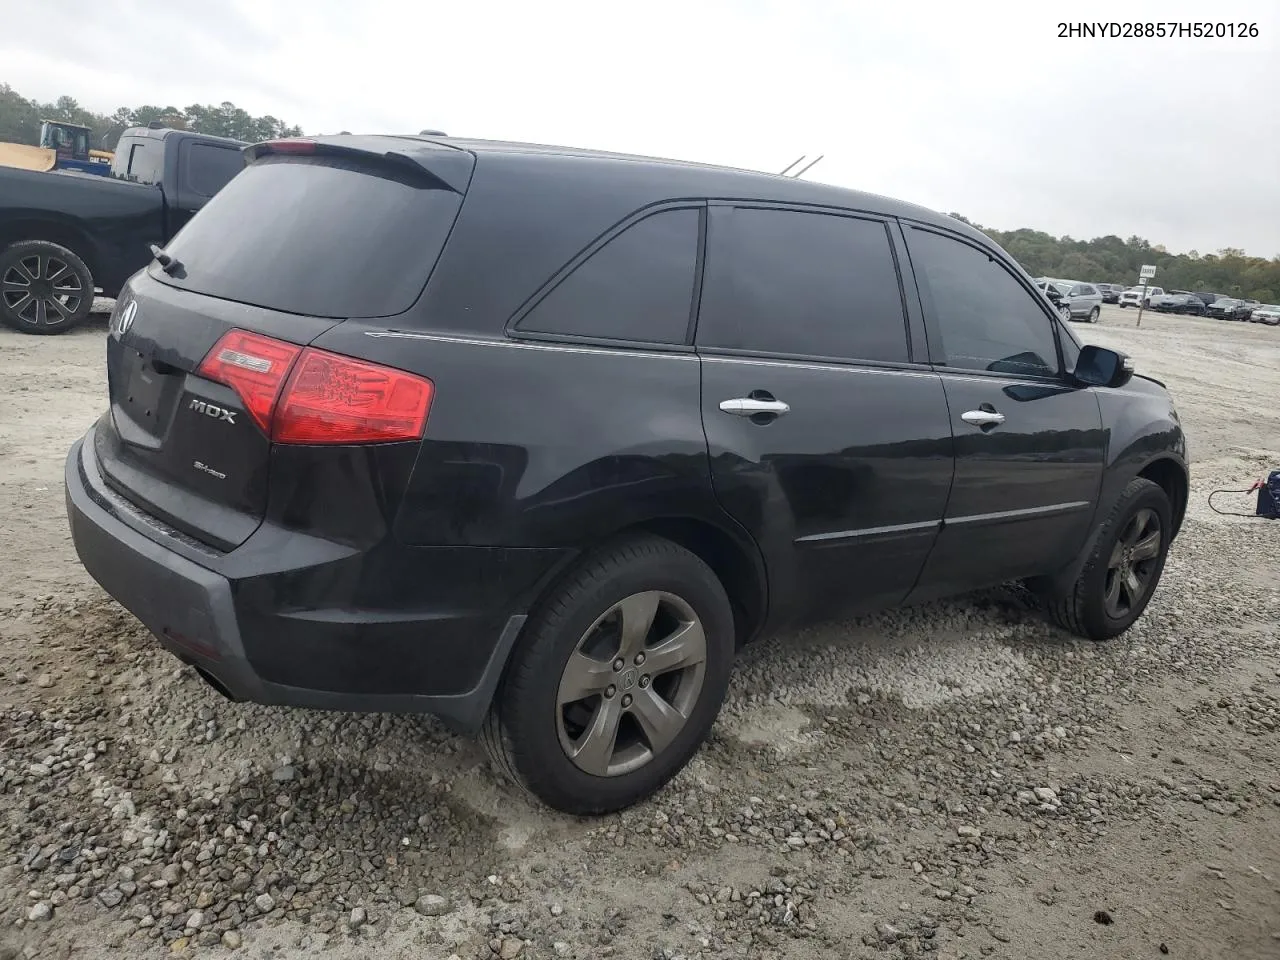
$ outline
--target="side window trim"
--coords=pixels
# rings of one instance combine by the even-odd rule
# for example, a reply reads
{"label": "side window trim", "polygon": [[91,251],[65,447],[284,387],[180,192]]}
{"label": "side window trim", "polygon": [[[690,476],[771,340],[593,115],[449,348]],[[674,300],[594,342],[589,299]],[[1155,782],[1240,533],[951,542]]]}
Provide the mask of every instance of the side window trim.
{"label": "side window trim", "polygon": [[[700,309],[702,280],[706,248],[705,241],[710,219],[716,208],[779,210],[842,217],[880,223],[885,229],[891,257],[897,273],[897,282],[904,318],[904,327],[909,359],[905,361],[890,361],[735,348],[697,344],[695,324],[692,340],[699,354],[717,356],[853,366],[862,366],[889,369],[918,368],[929,364],[927,352],[914,336],[913,311],[919,309],[918,298],[913,308],[906,266],[906,250],[896,218],[876,211],[745,198],[737,199],[716,198],[707,201],[707,211],[703,221],[703,235],[699,253],[698,304]],[[923,318],[918,312],[915,317],[923,334]]]}
{"label": "side window trim", "polygon": [[[921,285],[917,278],[915,285],[924,311],[926,330],[933,366],[939,372],[997,378],[1015,378],[1038,382],[1067,382],[1063,354],[1056,327],[1059,318],[1048,309],[1048,302],[1043,294],[1021,276],[998,252],[955,232],[927,223],[905,220],[904,224],[910,228],[959,242],[986,256],[1021,287],[1040,312],[1052,333],[1056,351],[1057,373],[1045,376],[1032,374],[989,371],[955,367],[946,364],[936,308],[927,284]],[[907,240],[907,249],[910,256],[910,241]]]}
{"label": "side window trim", "polygon": [[[635,210],[596,237],[546,280],[510,317],[505,327],[506,336],[514,340],[587,345],[649,351],[693,353],[696,318],[701,296],[707,218],[706,201],[698,198],[657,202]],[[689,319],[684,343],[675,344],[655,341],[624,340],[597,336],[555,333],[520,329],[520,323],[554,290],[597,252],[618,236],[639,222],[651,216],[674,210],[696,210],[699,214],[697,253]]]}

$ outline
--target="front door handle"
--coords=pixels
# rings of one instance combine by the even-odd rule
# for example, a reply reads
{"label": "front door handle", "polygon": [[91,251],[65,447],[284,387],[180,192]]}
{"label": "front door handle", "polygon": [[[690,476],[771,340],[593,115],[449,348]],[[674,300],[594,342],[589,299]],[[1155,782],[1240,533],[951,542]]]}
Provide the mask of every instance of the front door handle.
{"label": "front door handle", "polygon": [[994,410],[979,409],[962,413],[961,418],[967,423],[981,427],[995,426],[1005,422],[1005,416]]}
{"label": "front door handle", "polygon": [[775,417],[784,415],[790,411],[789,405],[783,401],[750,397],[723,400],[719,403],[719,410],[732,415],[749,418],[761,415]]}

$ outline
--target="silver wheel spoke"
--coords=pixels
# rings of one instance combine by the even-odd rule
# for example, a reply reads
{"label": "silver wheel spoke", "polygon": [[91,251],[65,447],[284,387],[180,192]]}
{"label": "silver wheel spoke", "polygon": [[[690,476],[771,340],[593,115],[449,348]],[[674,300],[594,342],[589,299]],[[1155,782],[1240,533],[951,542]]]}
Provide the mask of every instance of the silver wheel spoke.
{"label": "silver wheel spoke", "polygon": [[655,591],[633,595],[620,602],[617,607],[622,620],[620,656],[630,658],[644,649],[647,637],[657,613],[661,595]]}
{"label": "silver wheel spoke", "polygon": [[35,299],[35,308],[34,322],[38,325],[44,325],[47,321],[47,311],[44,299]]}
{"label": "silver wheel spoke", "polygon": [[637,691],[631,709],[653,753],[658,754],[672,742],[684,725],[687,718],[658,694],[651,685]]}
{"label": "silver wheel spoke", "polygon": [[30,283],[15,279],[15,273],[11,272],[5,278],[0,286],[5,290],[25,291],[30,289]]}
{"label": "silver wheel spoke", "polygon": [[614,675],[611,663],[598,661],[576,650],[571,656],[563,672],[558,693],[558,704],[562,706],[603,693],[611,682]]}
{"label": "silver wheel spoke", "polygon": [[1117,611],[1117,606],[1123,577],[1123,573],[1118,570],[1110,573],[1110,581],[1105,592],[1104,601],[1106,608],[1113,613]]}
{"label": "silver wheel spoke", "polygon": [[1123,560],[1124,549],[1125,545],[1122,539],[1117,539],[1108,562],[1108,569],[1117,569]]}
{"label": "silver wheel spoke", "polygon": [[602,698],[589,725],[573,746],[572,757],[579,767],[589,773],[599,776],[606,776],[613,755],[621,712],[618,699],[608,699]]}
{"label": "silver wheel spoke", "polygon": [[47,299],[46,303],[54,307],[62,319],[70,317],[72,312],[55,296]]}
{"label": "silver wheel spoke", "polygon": [[685,623],[672,635],[647,651],[643,670],[655,677],[673,670],[687,667],[704,661],[706,656],[706,641],[701,622]]}
{"label": "silver wheel spoke", "polygon": [[1134,571],[1128,570],[1124,579],[1125,590],[1131,606],[1138,601],[1142,593],[1142,585]]}
{"label": "silver wheel spoke", "polygon": [[1131,557],[1135,560],[1145,560],[1154,558],[1158,555],[1161,542],[1161,533],[1157,530],[1149,534],[1134,545]]}

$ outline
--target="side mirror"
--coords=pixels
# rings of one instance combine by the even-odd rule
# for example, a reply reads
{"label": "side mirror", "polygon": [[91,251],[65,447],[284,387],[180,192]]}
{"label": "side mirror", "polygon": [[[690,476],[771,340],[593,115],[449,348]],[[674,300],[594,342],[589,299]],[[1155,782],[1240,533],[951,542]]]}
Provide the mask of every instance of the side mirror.
{"label": "side mirror", "polygon": [[1123,386],[1132,378],[1134,371],[1134,363],[1131,358],[1120,352],[1095,345],[1087,345],[1082,348],[1073,372],[1074,378],[1083,385],[1114,388]]}

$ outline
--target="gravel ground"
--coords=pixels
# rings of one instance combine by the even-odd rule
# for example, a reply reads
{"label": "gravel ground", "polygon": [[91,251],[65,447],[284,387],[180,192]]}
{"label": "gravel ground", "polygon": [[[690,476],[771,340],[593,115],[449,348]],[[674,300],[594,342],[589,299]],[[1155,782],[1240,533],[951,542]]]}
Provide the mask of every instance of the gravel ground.
{"label": "gravel ground", "polygon": [[1196,458],[1189,516],[1148,614],[1124,637],[1103,645],[1078,641],[1044,624],[1012,589],[810,629],[747,650],[711,742],[668,790],[632,811],[596,820],[570,819],[533,806],[492,776],[477,745],[426,719],[295,712],[225,702],[156,646],[78,567],[66,530],[60,480],[64,451],[104,407],[103,321],[49,340],[0,332],[0,538],[8,548],[0,562],[0,957],[359,957],[880,958],[1280,958],[1280,524],[1214,515],[1204,504],[1209,489],[1244,486],[1280,461],[1280,415],[1259,401],[1280,396],[1280,329],[1158,316],[1109,309],[1084,338],[1126,349],[1176,393]]}

